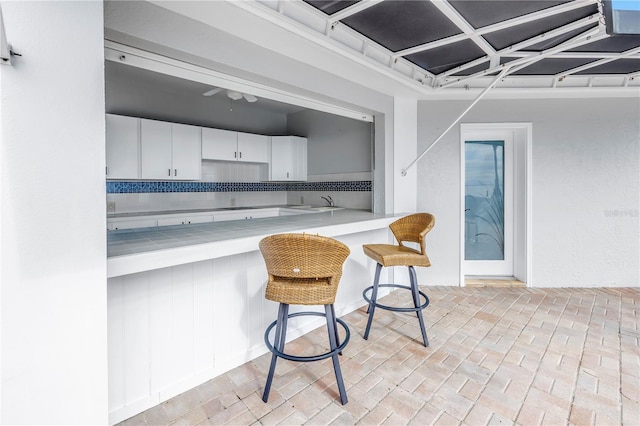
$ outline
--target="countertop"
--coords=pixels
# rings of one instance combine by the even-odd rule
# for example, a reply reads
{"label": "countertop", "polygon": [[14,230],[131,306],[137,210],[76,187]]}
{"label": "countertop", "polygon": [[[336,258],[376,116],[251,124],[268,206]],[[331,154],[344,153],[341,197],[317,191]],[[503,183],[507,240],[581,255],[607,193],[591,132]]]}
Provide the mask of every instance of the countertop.
{"label": "countertop", "polygon": [[197,209],[177,210],[142,212],[112,213],[107,213],[107,219],[139,217],[185,214],[184,215],[212,212],[211,213],[228,211],[249,210],[276,208],[284,208],[301,209],[308,208],[311,206],[303,205],[267,205],[265,206],[250,206],[240,207],[236,206],[232,207],[210,208]]}
{"label": "countertop", "polygon": [[316,213],[232,221],[121,230],[107,231],[107,260],[108,278],[165,267],[172,266],[257,250],[259,241],[266,236],[277,233],[295,233],[304,232],[334,237],[386,227],[399,216],[395,214],[379,214],[358,210],[343,209]]}

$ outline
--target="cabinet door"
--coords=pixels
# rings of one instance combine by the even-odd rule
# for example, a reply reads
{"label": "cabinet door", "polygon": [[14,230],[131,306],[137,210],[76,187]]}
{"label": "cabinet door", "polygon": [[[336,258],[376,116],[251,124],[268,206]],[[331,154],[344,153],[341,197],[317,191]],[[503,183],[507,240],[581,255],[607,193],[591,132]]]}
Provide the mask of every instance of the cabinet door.
{"label": "cabinet door", "polygon": [[297,181],[307,181],[307,139],[300,137],[293,137],[294,151],[294,175],[293,179]]}
{"label": "cabinet door", "polygon": [[185,222],[185,224],[190,224],[205,223],[212,222],[213,220],[213,215],[199,215],[195,216],[190,216],[186,217]]}
{"label": "cabinet door", "polygon": [[237,158],[237,132],[218,129],[202,128],[202,159],[213,160],[220,160],[235,161]]}
{"label": "cabinet door", "polygon": [[172,217],[168,218],[159,218],[157,221],[157,226],[166,226],[177,225],[181,225],[185,223],[185,218],[181,217]]}
{"label": "cabinet door", "polygon": [[213,219],[214,222],[226,221],[237,220],[242,220],[246,219],[249,215],[247,213],[243,212],[235,212],[229,213],[226,212],[222,213],[214,214]]}
{"label": "cabinet door", "polygon": [[201,180],[201,128],[196,126],[177,124],[172,124],[172,175],[174,179],[181,180]]}
{"label": "cabinet door", "polygon": [[131,229],[150,227],[154,227],[157,226],[157,219],[140,219],[138,220],[129,220],[119,221],[108,223],[108,230]]}
{"label": "cabinet door", "polygon": [[284,137],[271,137],[271,180],[278,181],[306,181],[307,177],[307,139],[301,137],[288,136]]}
{"label": "cabinet door", "polygon": [[284,181],[293,180],[293,166],[294,162],[293,151],[293,143],[291,137],[271,137],[271,162],[270,166],[271,176],[271,180],[276,181]]}
{"label": "cabinet door", "polygon": [[144,119],[141,119],[140,127],[141,131],[141,179],[172,179],[172,146],[171,123]]}
{"label": "cabinet door", "polygon": [[137,118],[107,114],[106,117],[106,175],[107,179],[139,179],[139,119]]}
{"label": "cabinet door", "polygon": [[237,138],[238,142],[238,161],[250,162],[267,163],[269,162],[269,152],[268,148],[269,142],[269,136],[245,133],[238,132]]}

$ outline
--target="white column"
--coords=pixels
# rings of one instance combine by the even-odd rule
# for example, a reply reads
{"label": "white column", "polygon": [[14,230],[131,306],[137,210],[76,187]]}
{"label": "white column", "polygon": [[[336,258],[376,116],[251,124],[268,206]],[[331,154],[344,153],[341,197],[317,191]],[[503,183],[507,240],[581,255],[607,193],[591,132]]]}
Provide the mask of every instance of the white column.
{"label": "white column", "polygon": [[413,167],[407,171],[406,176],[402,176],[402,169],[406,167],[410,162],[414,160],[417,154],[417,99],[394,97],[394,112],[393,179],[393,186],[394,190],[393,199],[394,213],[411,213],[416,212],[417,206],[417,168]]}
{"label": "white column", "polygon": [[106,424],[108,420],[106,289],[105,177],[103,3],[95,1],[79,2],[1,2],[8,40],[22,57],[15,57],[13,66],[0,65],[0,85],[2,89],[2,107],[0,117],[0,244],[1,341],[0,424]]}

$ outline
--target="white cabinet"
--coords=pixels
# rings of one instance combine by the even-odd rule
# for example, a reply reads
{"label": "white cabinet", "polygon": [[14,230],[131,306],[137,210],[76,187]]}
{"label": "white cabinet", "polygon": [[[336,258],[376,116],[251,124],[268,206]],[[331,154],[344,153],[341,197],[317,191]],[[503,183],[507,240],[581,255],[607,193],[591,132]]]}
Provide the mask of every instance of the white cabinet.
{"label": "white cabinet", "polygon": [[275,136],[271,138],[271,151],[270,180],[275,181],[306,181],[307,177],[307,139],[295,136]]}
{"label": "white cabinet", "polygon": [[202,159],[209,160],[240,161],[246,162],[269,163],[269,137],[266,136],[218,129],[202,128]]}
{"label": "white cabinet", "polygon": [[140,177],[139,172],[139,120],[138,118],[107,114],[106,117],[106,175],[107,179],[137,179]]}
{"label": "white cabinet", "polygon": [[213,215],[195,215],[197,216],[179,217],[175,217],[159,218],[157,222],[157,226],[163,226],[178,225],[191,224],[213,222]]}
{"label": "white cabinet", "polygon": [[237,161],[237,132],[225,130],[208,128],[202,128],[202,159],[211,160],[216,160]]}
{"label": "white cabinet", "polygon": [[268,136],[238,132],[237,142],[238,148],[238,160],[247,162],[268,163],[269,161],[269,136]]}
{"label": "white cabinet", "polygon": [[157,219],[132,219],[130,220],[121,220],[109,221],[107,225],[107,229],[111,230],[134,229],[139,228],[153,227],[157,226]]}
{"label": "white cabinet", "polygon": [[201,179],[201,136],[199,127],[144,119],[140,119],[141,158],[141,179],[150,179],[197,180]]}
{"label": "white cabinet", "polygon": [[174,171],[174,179],[187,180],[201,180],[201,127],[195,126],[172,123],[172,167]]}

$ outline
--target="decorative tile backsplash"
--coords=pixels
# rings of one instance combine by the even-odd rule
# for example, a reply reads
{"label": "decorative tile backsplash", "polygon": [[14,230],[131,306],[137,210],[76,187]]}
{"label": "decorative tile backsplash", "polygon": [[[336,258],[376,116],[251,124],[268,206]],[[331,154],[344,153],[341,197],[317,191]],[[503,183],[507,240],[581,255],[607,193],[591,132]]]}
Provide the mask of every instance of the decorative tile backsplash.
{"label": "decorative tile backsplash", "polygon": [[106,181],[106,189],[108,194],[142,193],[201,192],[248,192],[281,191],[371,191],[372,183],[369,179],[359,181],[337,181],[315,182],[192,182],[170,181],[155,181],[151,182],[141,181]]}

